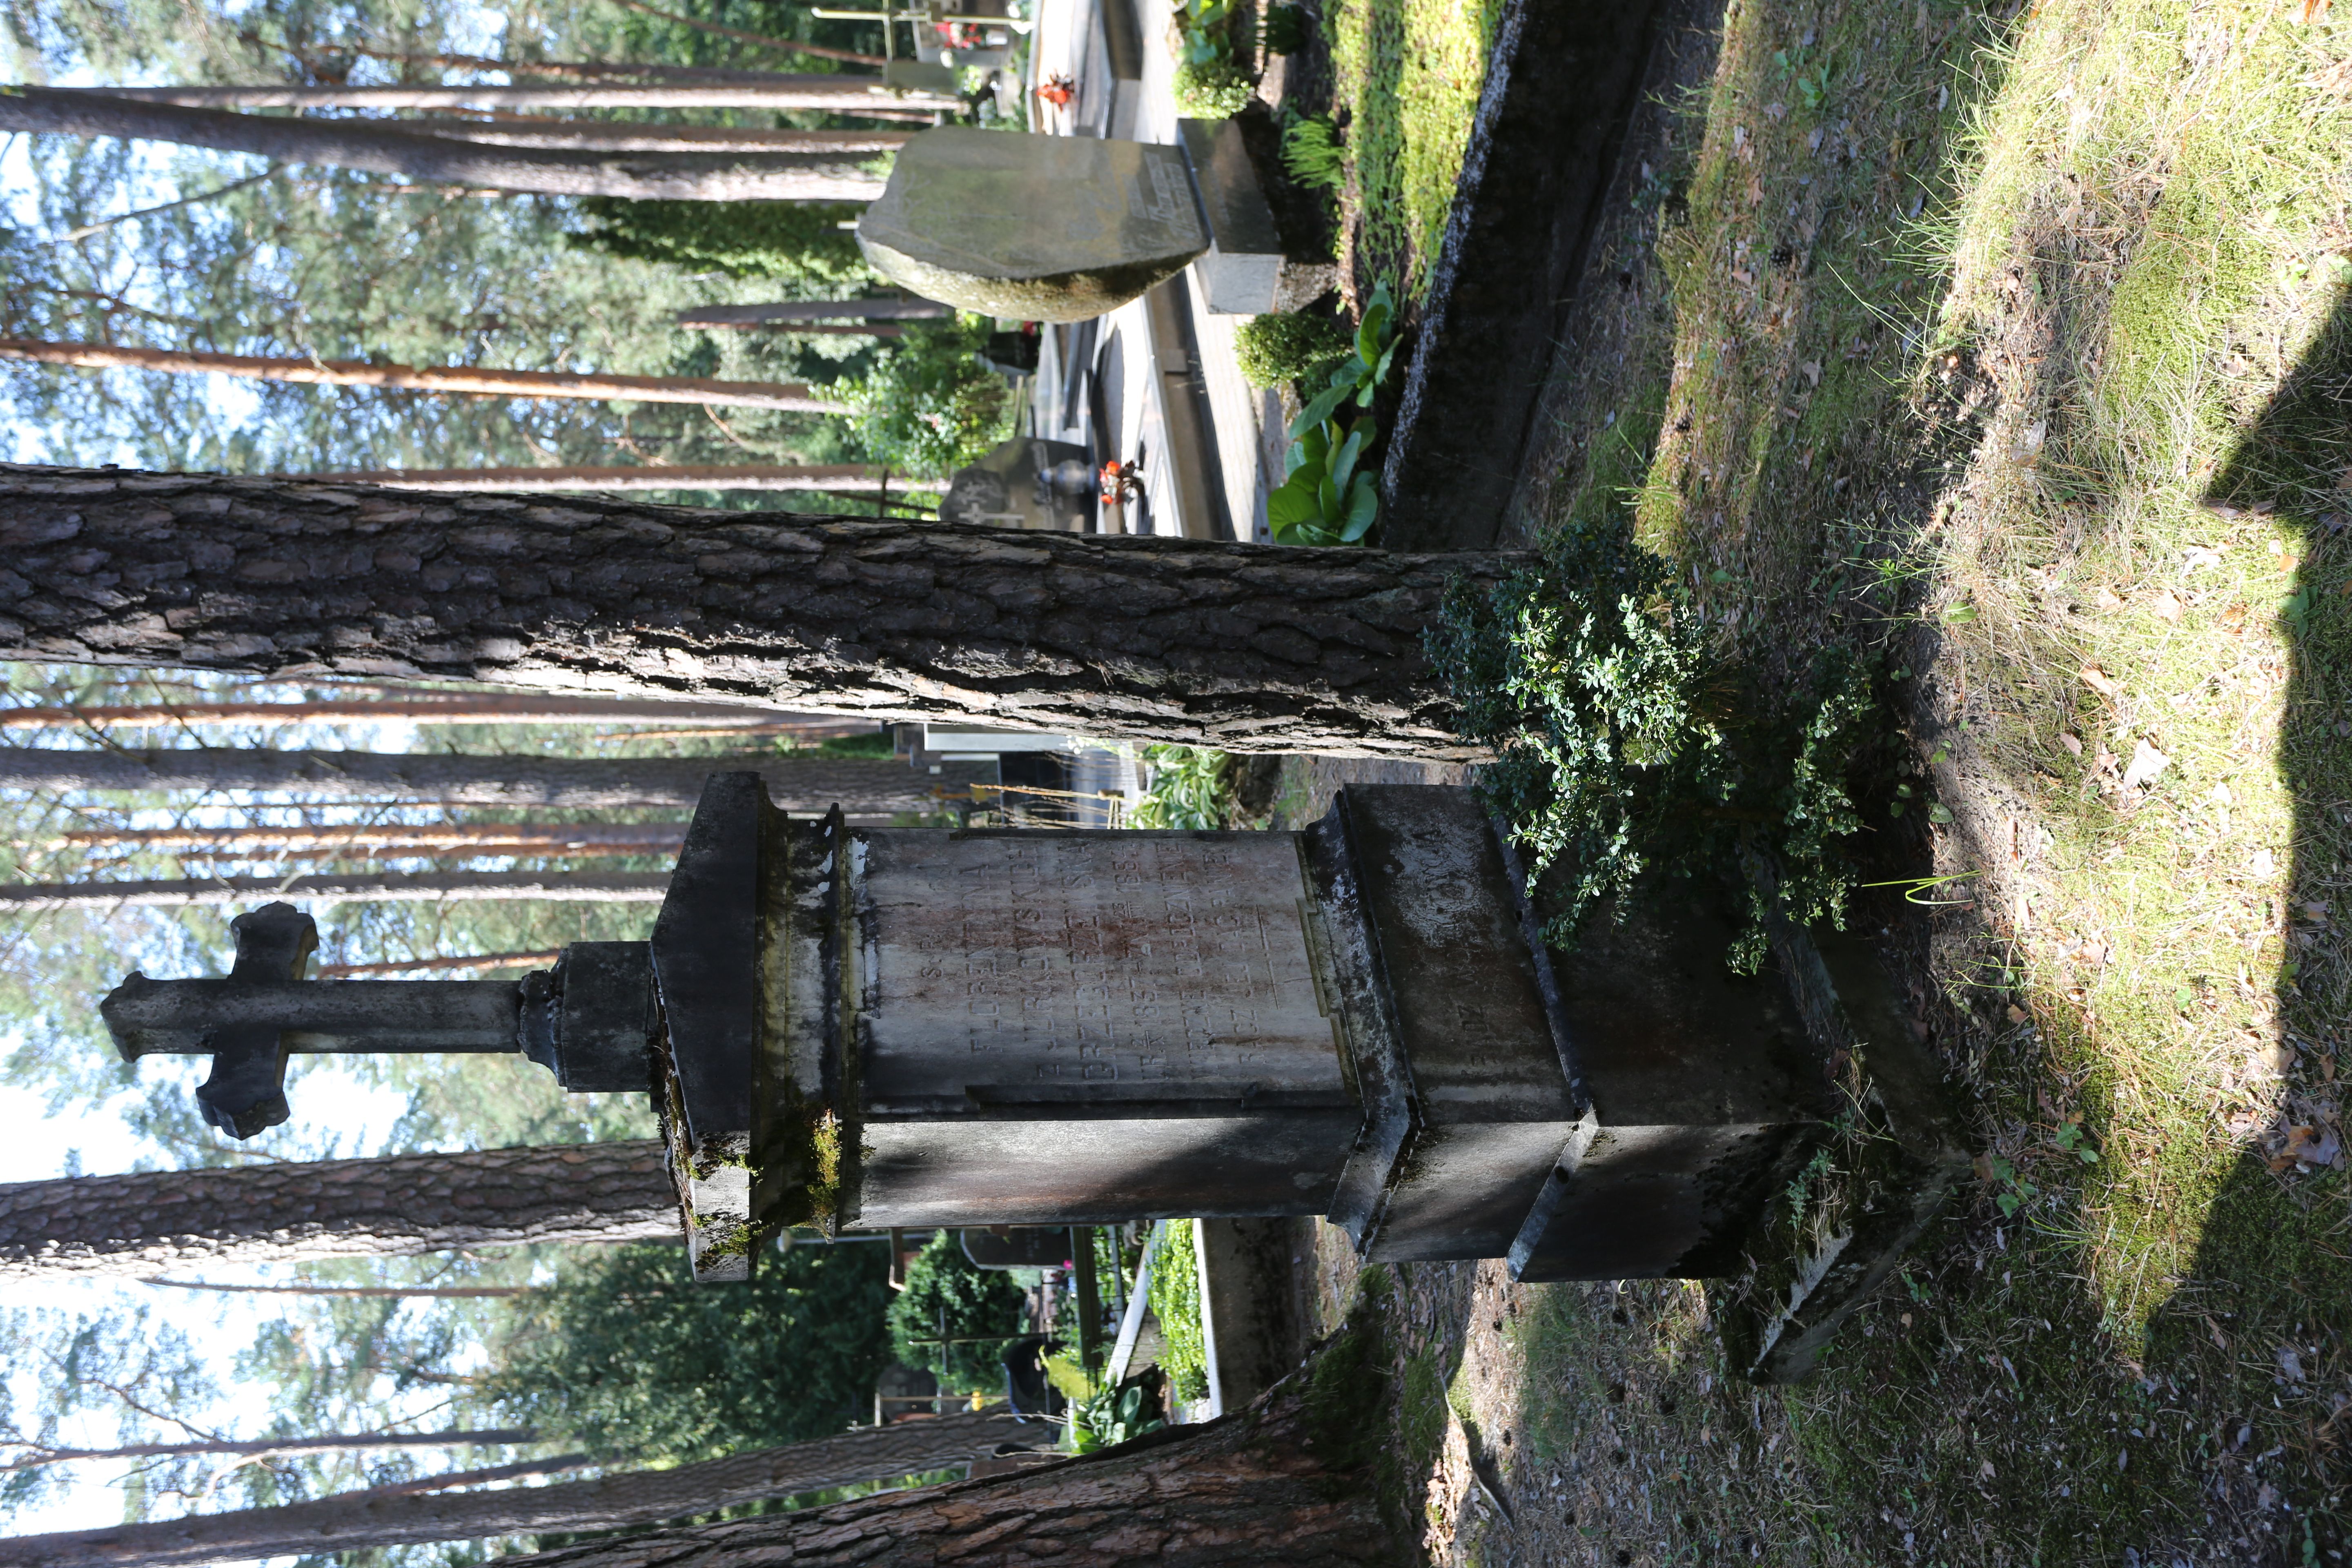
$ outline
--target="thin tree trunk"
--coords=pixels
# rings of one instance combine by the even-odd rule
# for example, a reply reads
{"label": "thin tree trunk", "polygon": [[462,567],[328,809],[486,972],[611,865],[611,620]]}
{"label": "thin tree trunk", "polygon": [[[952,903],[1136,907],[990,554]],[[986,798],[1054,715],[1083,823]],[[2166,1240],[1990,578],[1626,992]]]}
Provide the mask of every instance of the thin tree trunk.
{"label": "thin tree trunk", "polygon": [[[425,67],[432,69],[492,72],[587,81],[635,78],[658,81],[744,83],[772,81],[782,73],[729,68],[647,63],[505,59],[463,54],[404,52],[339,42],[324,52]],[[782,40],[771,40],[778,46],[819,58],[833,58],[880,69],[887,62],[881,57]],[[314,74],[320,69],[310,58],[296,55]]]}
{"label": "thin tree trunk", "polygon": [[790,336],[858,336],[887,340],[904,337],[906,329],[900,325],[885,322],[833,323],[749,321],[687,321],[682,316],[679,324],[703,330],[740,330],[763,329]]}
{"label": "thin tree trunk", "polygon": [[800,413],[843,413],[848,405],[816,395],[799,383],[741,383],[702,378],[619,375],[455,366],[417,366],[286,357],[272,357],[0,338],[0,357],[82,368],[126,368],[179,374],[222,374],[236,378],[326,385],[375,387],[437,393],[541,399],[627,399],[640,402],[742,407]]}
{"label": "thin tree trunk", "polygon": [[0,467],[0,655],[33,660],[242,670],[281,679],[395,676],[705,698],[903,720],[960,716],[1020,729],[1268,751],[1473,760],[1482,753],[1453,731],[1453,701],[1421,646],[1450,584],[1474,588],[1533,564],[1525,552],[1413,556],[1356,549],[1314,549],[659,507],[583,497],[552,503],[483,495],[425,505],[408,492],[357,490],[290,479]]}
{"label": "thin tree trunk", "polygon": [[929,300],[916,300],[878,299],[866,300],[770,302],[702,307],[678,312],[675,320],[681,326],[706,327],[717,326],[747,327],[774,323],[832,321],[891,321],[911,320],[944,320],[953,315],[952,308]]}
{"label": "thin tree trunk", "polygon": [[[374,1287],[312,1285],[268,1285],[177,1279],[157,1277],[142,1279],[141,1282],[154,1287],[220,1293],[251,1293],[362,1299],[505,1299],[530,1295],[535,1288],[523,1286],[432,1287]],[[520,1442],[531,1440],[527,1436],[502,1438],[499,1441]]]}
{"label": "thin tree trunk", "polygon": [[357,824],[346,826],[256,826],[220,828],[92,829],[69,831],[43,841],[22,841],[26,846],[52,849],[104,847],[200,850],[215,856],[391,852],[574,856],[597,853],[653,854],[677,851],[688,826],[682,821],[643,823],[519,823],[487,821],[436,824]]}
{"label": "thin tree trunk", "polygon": [[729,109],[827,111],[855,115],[876,108],[952,111],[963,107],[955,96],[891,89],[877,77],[835,73],[780,75],[758,83],[633,85],[608,82],[574,86],[527,84],[390,85],[206,84],[46,89],[59,96],[186,107],[229,108],[429,110],[457,108],[497,108],[547,113],[635,109]]}
{"label": "thin tree trunk", "polygon": [[529,952],[466,955],[401,961],[319,964],[311,970],[315,977],[323,979],[470,969],[508,968],[544,968],[552,965],[561,955],[560,950],[541,950]]}
{"label": "thin tree trunk", "polygon": [[828,1507],[593,1541],[538,1554],[503,1559],[501,1568],[1034,1568],[1048,1563],[1098,1568],[1383,1568],[1420,1560],[1414,1520],[1401,1531],[1384,1513],[1376,1482],[1387,1415],[1378,1370],[1365,1363],[1334,1369],[1339,1377],[1309,1378],[1336,1347],[1328,1343],[1310,1363],[1246,1412],[1204,1426],[1171,1428],[1098,1453],[986,1479],[909,1489]]}
{"label": "thin tree trunk", "polygon": [[482,1447],[527,1444],[538,1441],[540,1434],[531,1428],[451,1430],[435,1433],[386,1433],[267,1439],[203,1441],[132,1445],[103,1449],[56,1447],[23,1443],[0,1444],[37,1450],[30,1457],[0,1464],[0,1472],[16,1471],[50,1464],[91,1460],[106,1461],[191,1456],[214,1456],[251,1458],[309,1453],[425,1447]]}
{"label": "thin tree trunk", "polygon": [[0,1185],[0,1279],[79,1273],[141,1277],[179,1267],[257,1265],[326,1258],[404,1256],[554,1242],[629,1242],[678,1238],[678,1203],[660,1142],[651,1140],[99,1176]]}
{"label": "thin tree trunk", "polygon": [[908,130],[815,130],[583,121],[512,119],[487,121],[442,117],[400,121],[404,130],[487,144],[604,152],[749,153],[762,152],[825,154],[872,154],[898,150],[916,132]]}
{"label": "thin tree trunk", "polygon": [[[373,485],[391,489],[444,493],[529,494],[593,490],[623,493],[685,489],[882,493],[886,481],[885,470],[866,465],[662,465],[658,466],[509,468],[326,471],[284,477],[318,483]],[[903,492],[910,487],[902,477],[897,488]]]}
{"label": "thin tree trunk", "polygon": [[617,1471],[592,1480],[476,1492],[396,1496],[356,1492],[286,1506],[0,1540],[0,1568],[156,1568],[297,1554],[310,1556],[387,1546],[529,1533],[618,1530],[811,1491],[966,1465],[1006,1438],[1034,1434],[993,1413],[972,1413],[854,1430],[842,1436],[667,1468]]}
{"label": "thin tree trunk", "polygon": [[421,182],[529,194],[703,201],[864,202],[880,194],[881,183],[847,155],[785,156],[743,153],[626,153],[495,148],[408,132],[394,121],[304,119],[244,114],[58,89],[20,86],[0,93],[0,131],[150,139],[261,155],[280,163],[349,167]]}
{"label": "thin tree trunk", "polygon": [[0,730],[54,729],[115,724],[129,726],[227,724],[265,728],[317,723],[395,721],[419,725],[620,724],[698,722],[756,732],[771,730],[838,737],[852,731],[840,721],[715,703],[572,698],[499,692],[452,692],[440,697],[273,703],[160,703],[143,706],[0,708]]}
{"label": "thin tree trunk", "polygon": [[790,812],[824,812],[837,804],[856,816],[935,812],[942,796],[962,797],[987,764],[944,764],[940,774],[919,773],[902,762],[885,759],[792,759],[763,752],[698,757],[561,758],[534,755],[243,749],[80,749],[0,747],[0,787],[69,794],[90,791],[296,793],[313,799],[385,801],[572,810],[695,806],[711,773],[759,771],[776,805]]}
{"label": "thin tree trunk", "polygon": [[316,874],[287,877],[236,876],[182,880],[161,879],[0,885],[0,911],[43,912],[69,909],[182,908],[247,904],[257,899],[320,900],[337,902],[457,902],[507,900],[593,902],[658,902],[667,895],[669,872],[585,874],[569,871]]}
{"label": "thin tree trunk", "polygon": [[880,70],[887,63],[887,58],[732,28],[658,9],[640,0],[617,0],[624,8],[676,24],[709,35],[783,51],[793,51],[863,65]]}
{"label": "thin tree trunk", "polygon": [[338,1495],[336,1500],[350,1504],[362,1504],[376,1499],[393,1499],[578,1470],[600,1463],[596,1456],[577,1452],[545,1458],[513,1462],[499,1466],[421,1477]]}

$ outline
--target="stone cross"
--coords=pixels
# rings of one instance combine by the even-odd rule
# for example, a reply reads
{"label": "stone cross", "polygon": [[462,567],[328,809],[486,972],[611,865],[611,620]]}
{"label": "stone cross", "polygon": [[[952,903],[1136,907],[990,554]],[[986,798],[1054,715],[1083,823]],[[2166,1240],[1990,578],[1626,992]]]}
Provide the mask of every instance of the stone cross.
{"label": "stone cross", "polygon": [[105,999],[100,1011],[125,1060],[158,1054],[210,1056],[213,1069],[195,1095],[205,1121],[237,1139],[249,1138],[289,1119],[283,1076],[290,1053],[520,1053],[552,1069],[567,1089],[644,1090],[653,1016],[650,970],[644,943],[577,943],[567,949],[556,968],[514,981],[313,981],[301,977],[318,942],[315,921],[285,902],[275,902],[233,920],[236,958],[226,978],[156,981],[136,972]]}

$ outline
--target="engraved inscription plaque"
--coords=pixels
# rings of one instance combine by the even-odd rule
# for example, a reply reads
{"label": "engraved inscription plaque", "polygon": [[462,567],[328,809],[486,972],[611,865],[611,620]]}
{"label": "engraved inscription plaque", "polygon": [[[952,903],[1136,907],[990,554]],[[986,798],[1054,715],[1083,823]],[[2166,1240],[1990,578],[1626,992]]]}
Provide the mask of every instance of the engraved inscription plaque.
{"label": "engraved inscription plaque", "polygon": [[1194,1105],[1208,1101],[1303,1108],[1349,1104],[1332,1026],[1319,1006],[1301,910],[1307,888],[1289,834],[1076,833],[877,834],[860,841],[854,874],[860,950],[861,1086],[868,1116],[989,1104]]}

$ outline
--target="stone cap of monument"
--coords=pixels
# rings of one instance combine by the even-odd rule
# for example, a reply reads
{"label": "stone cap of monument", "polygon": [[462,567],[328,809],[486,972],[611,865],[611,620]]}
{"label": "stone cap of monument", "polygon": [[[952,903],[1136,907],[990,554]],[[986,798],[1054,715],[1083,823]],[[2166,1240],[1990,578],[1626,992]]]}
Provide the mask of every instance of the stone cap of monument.
{"label": "stone cap of monument", "polygon": [[1004,319],[1072,322],[1094,318],[1138,298],[1202,254],[1212,242],[1182,152],[1172,146],[1092,138],[1009,134],[962,127],[937,127],[919,133],[897,153],[887,188],[860,218],[856,232],[861,248],[877,271],[924,297]]}

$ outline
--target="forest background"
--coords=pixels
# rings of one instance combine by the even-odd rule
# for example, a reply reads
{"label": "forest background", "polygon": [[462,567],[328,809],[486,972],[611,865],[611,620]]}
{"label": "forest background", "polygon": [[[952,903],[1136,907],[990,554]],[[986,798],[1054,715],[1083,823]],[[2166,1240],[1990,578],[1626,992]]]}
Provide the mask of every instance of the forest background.
{"label": "forest background", "polygon": [[[901,339],[679,331],[672,317],[691,305],[855,297],[877,286],[839,223],[856,209],[766,204],[718,231],[694,210],[405,186],[391,177],[120,140],[12,137],[0,149],[0,335],[252,354],[831,384],[869,418],[666,405],[459,397],[12,364],[0,369],[11,460],[252,472],[411,467],[883,462],[936,474],[998,436],[1005,409],[971,409],[966,365],[982,323],[911,326]],[[101,1279],[0,1282],[0,1521],[18,1533],[278,1502],[572,1451],[653,1464],[837,1431],[889,1353],[879,1248],[799,1248],[753,1296],[686,1289],[678,1249],[574,1247],[205,1272],[210,1283],[522,1290],[462,1298],[190,1291]],[[563,1096],[544,1071],[509,1058],[357,1058],[296,1064],[290,1122],[233,1146],[198,1122],[192,1096],[200,1062],[115,1060],[94,1005],[125,973],[222,973],[234,907],[0,914],[0,1180],[649,1136],[653,1122],[638,1096]],[[688,22],[878,54],[877,26],[820,19],[779,0],[663,0],[671,19],[608,0],[525,1],[500,12],[456,1],[12,0],[0,14],[9,79],[58,85],[442,79],[434,55],[829,71],[835,61],[715,37]],[[86,843],[88,837],[190,827],[462,821],[513,813],[268,795],[9,795],[0,801],[0,854],[13,883],[379,868],[566,870],[580,863],[515,857],[349,859]],[[592,756],[695,754],[792,744],[687,730],[388,723],[246,729],[174,726],[9,732],[0,743],[78,747],[260,746]],[[524,952],[648,934],[653,904],[505,901],[320,907],[322,963]],[[455,1449],[41,1463],[56,1448],[531,1425],[540,1440]],[[385,693],[243,686],[206,678],[12,667],[5,701],[25,707],[307,700]],[[693,1374],[691,1342],[730,1342],[730,1316],[811,1328],[763,1338],[778,1355],[697,1400],[664,1399],[657,1378]],[[636,1405],[567,1384],[584,1357],[633,1355]],[[667,1294],[668,1344],[614,1332],[614,1305]],[[499,1543],[463,1542],[373,1557],[474,1562]],[[820,129],[825,115],[730,112],[692,119]],[[594,870],[667,870],[667,854],[594,860]],[[740,493],[674,492],[654,500],[756,505]],[[936,389],[947,416],[908,425]],[[805,1393],[793,1405],[768,1396],[780,1380]]]}

